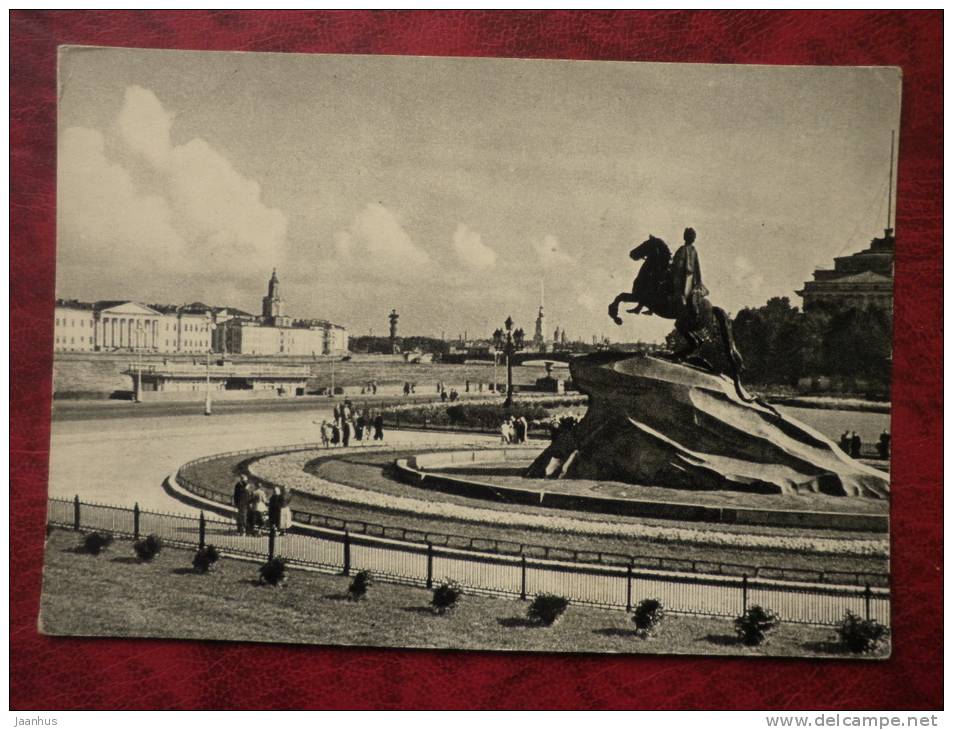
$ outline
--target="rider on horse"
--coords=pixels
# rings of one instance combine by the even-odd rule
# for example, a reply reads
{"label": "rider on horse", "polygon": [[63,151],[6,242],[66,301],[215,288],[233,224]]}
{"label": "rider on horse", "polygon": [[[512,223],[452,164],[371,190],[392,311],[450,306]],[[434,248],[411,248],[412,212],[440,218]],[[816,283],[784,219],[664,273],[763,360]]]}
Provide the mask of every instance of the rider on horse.
{"label": "rider on horse", "polygon": [[673,300],[675,307],[677,320],[698,324],[699,314],[699,298],[707,297],[708,291],[702,282],[701,268],[697,252],[694,245],[696,234],[695,230],[690,227],[684,230],[684,243],[676,252],[672,259],[670,270]]}

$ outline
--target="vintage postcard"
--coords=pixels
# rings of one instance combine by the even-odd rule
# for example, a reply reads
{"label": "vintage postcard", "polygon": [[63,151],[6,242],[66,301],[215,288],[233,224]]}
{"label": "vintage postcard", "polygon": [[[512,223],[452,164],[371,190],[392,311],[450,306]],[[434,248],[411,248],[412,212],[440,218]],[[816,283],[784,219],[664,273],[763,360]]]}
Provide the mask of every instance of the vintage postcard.
{"label": "vintage postcard", "polygon": [[59,58],[57,245],[53,422],[41,630],[47,634],[494,650],[883,658],[890,655],[890,396],[900,75],[895,67],[790,67],[211,52],[62,47]]}

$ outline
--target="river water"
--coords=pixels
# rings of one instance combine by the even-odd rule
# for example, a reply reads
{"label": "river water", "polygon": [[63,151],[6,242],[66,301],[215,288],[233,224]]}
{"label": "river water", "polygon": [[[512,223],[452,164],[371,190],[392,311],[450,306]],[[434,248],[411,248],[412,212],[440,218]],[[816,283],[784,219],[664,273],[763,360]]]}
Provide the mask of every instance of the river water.
{"label": "river water", "polygon": [[778,406],[779,410],[792,417],[810,426],[836,441],[845,430],[856,431],[864,443],[876,443],[883,430],[890,431],[890,414],[842,410],[831,410],[782,406]]}

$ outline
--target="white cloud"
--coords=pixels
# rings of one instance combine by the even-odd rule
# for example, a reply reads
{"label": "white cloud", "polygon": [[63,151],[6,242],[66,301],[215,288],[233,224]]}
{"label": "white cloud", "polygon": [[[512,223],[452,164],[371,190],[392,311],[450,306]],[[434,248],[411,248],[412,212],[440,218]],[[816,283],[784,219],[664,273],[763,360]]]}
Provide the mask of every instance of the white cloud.
{"label": "white cloud", "polygon": [[118,126],[123,140],[129,149],[144,156],[154,167],[163,168],[168,164],[172,153],[171,133],[174,116],[166,111],[154,93],[140,86],[130,86],[125,90],[123,106],[118,117]]}
{"label": "white cloud", "polygon": [[562,249],[560,242],[556,236],[549,234],[542,239],[534,240],[533,245],[540,262],[544,269],[556,269],[574,266],[576,265],[576,259]]}
{"label": "white cloud", "polygon": [[[105,157],[105,139],[99,131],[79,127],[65,129],[60,142],[58,157],[59,172],[57,202],[59,248],[66,261],[80,263],[91,268],[109,261],[122,261],[131,268],[140,270],[165,265],[184,256],[189,247],[173,224],[173,216],[166,199],[160,195],[142,193],[138,191],[128,171]],[[81,246],[81,255],[76,249]]]}
{"label": "white cloud", "polygon": [[128,88],[118,118],[118,150],[135,154],[128,168],[108,156],[105,150],[114,148],[99,130],[76,127],[66,129],[60,142],[58,211],[62,245],[68,250],[72,242],[80,243],[87,267],[124,259],[130,268],[148,268],[157,274],[186,274],[212,270],[231,276],[251,275],[282,265],[287,223],[284,213],[262,203],[260,186],[237,171],[230,162],[203,139],[197,138],[178,146],[171,139],[173,119],[150,90],[134,86]]}
{"label": "white cloud", "polygon": [[497,258],[497,252],[485,244],[480,233],[471,229],[465,223],[460,223],[453,235],[452,243],[458,257],[461,262],[470,269],[487,269],[493,267]]}
{"label": "white cloud", "polygon": [[345,261],[358,263],[363,270],[388,277],[417,277],[432,262],[426,251],[413,242],[395,213],[379,203],[368,203],[355,217],[348,229],[335,233],[335,242],[339,256]]}

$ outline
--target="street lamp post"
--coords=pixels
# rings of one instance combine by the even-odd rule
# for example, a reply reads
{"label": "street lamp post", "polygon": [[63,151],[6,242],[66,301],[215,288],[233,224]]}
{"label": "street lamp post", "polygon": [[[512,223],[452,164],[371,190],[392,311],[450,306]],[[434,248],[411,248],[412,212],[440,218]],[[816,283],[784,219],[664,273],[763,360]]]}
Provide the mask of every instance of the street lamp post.
{"label": "street lamp post", "polygon": [[136,321],[136,340],[137,362],[137,370],[136,387],[134,397],[134,403],[141,403],[141,391],[142,359],[141,338],[143,331],[143,323],[140,321]]}
{"label": "street lamp post", "polygon": [[207,350],[206,355],[206,392],[204,414],[209,417],[212,413],[212,400],[210,382],[210,350]]}
{"label": "street lamp post", "polygon": [[496,352],[504,354],[506,361],[506,398],[504,402],[504,407],[508,408],[512,406],[513,398],[512,357],[516,352],[524,348],[524,332],[522,328],[512,330],[513,322],[512,318],[508,316],[504,324],[505,330],[497,329],[493,334],[494,345]]}

